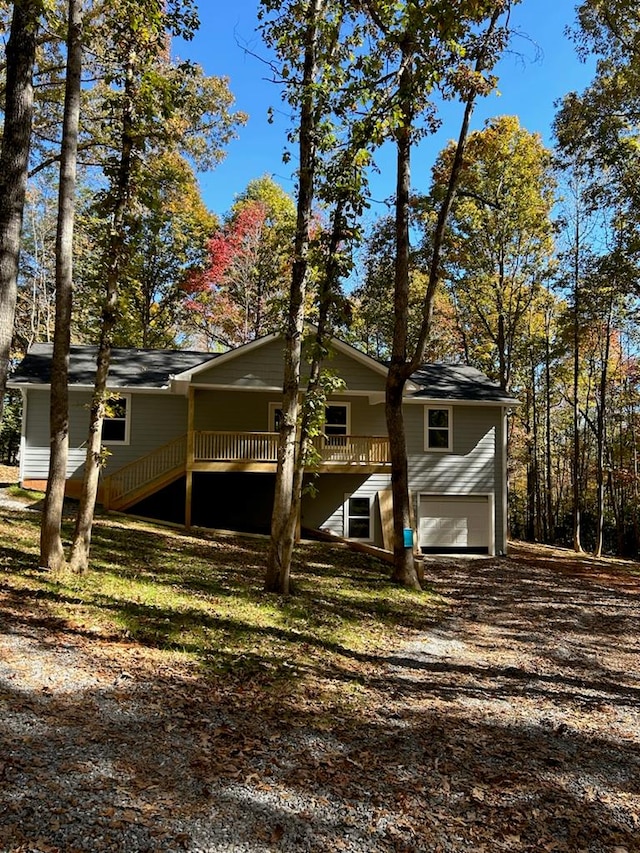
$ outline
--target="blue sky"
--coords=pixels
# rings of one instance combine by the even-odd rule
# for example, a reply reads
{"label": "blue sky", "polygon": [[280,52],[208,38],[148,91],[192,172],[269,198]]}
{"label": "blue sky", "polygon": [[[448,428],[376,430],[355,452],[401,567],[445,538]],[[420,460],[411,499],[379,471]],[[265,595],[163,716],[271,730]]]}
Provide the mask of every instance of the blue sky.
{"label": "blue sky", "polygon": [[[288,191],[292,191],[291,167],[282,164],[287,122],[284,115],[271,126],[267,121],[267,108],[281,109],[279,89],[269,81],[267,67],[245,50],[260,55],[265,52],[256,30],[258,0],[200,0],[201,29],[192,43],[173,46],[176,53],[200,63],[208,74],[228,76],[237,108],[249,114],[249,121],[239,132],[239,138],[230,144],[225,161],[213,171],[200,176],[203,197],[209,208],[220,215],[226,212],[251,179],[269,173]],[[583,89],[592,76],[592,70],[578,61],[572,44],[564,34],[565,27],[574,23],[575,4],[569,0],[522,0],[512,13],[512,26],[518,33],[496,71],[500,78],[499,93],[481,101],[476,109],[473,126],[480,129],[486,119],[498,115],[518,115],[521,123],[527,130],[540,133],[547,144],[551,141],[550,130],[554,115],[554,102],[569,91]],[[452,115],[444,124],[440,132],[423,143],[413,158],[412,179],[416,189],[427,189],[432,164],[437,154],[457,132],[458,115]],[[372,180],[373,197],[381,201],[393,193],[393,157],[383,155],[379,161],[381,173]],[[372,215],[385,212],[383,204],[373,204]]]}

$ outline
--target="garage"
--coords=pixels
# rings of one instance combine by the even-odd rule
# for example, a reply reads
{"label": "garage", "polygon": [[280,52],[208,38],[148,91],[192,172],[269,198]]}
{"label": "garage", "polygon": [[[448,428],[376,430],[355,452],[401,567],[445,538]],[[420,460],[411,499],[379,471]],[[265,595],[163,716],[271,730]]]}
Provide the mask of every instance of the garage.
{"label": "garage", "polygon": [[482,554],[493,553],[494,529],[492,495],[459,496],[443,495],[421,495],[419,502],[418,543],[422,553],[477,553]]}

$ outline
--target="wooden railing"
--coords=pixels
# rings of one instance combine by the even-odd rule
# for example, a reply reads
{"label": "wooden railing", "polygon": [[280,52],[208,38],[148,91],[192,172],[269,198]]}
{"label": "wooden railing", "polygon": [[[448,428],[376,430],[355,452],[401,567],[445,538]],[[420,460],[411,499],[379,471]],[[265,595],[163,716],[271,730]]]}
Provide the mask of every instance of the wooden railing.
{"label": "wooden railing", "polygon": [[[278,433],[254,432],[222,432],[200,431],[194,434],[194,462],[221,462],[244,461],[275,463],[277,461]],[[314,445],[320,459],[320,464],[384,465],[390,463],[389,439],[382,436],[349,436],[321,436],[314,439]]]}
{"label": "wooden railing", "polygon": [[320,436],[314,440],[315,448],[319,453],[323,463],[330,464],[385,464],[390,463],[390,456],[389,441],[387,437],[377,436]]}
{"label": "wooden railing", "polygon": [[254,432],[221,432],[199,431],[194,434],[194,462],[219,461],[242,461],[277,462],[278,433]]}
{"label": "wooden railing", "polygon": [[115,508],[122,504],[129,495],[150,484],[165,477],[170,473],[180,468],[185,469],[187,449],[187,436],[183,435],[133,462],[121,468],[105,479],[105,493],[104,502],[105,506]]}
{"label": "wooden railing", "polygon": [[[106,509],[122,508],[167,483],[178,474],[186,470],[188,446],[188,437],[183,435],[158,449],[121,468],[105,478],[103,486],[103,503]],[[193,434],[193,463],[220,462],[277,463],[278,434],[263,432],[228,432],[198,431]],[[389,442],[386,437],[370,436],[321,436],[314,439],[314,444],[320,465],[386,465],[390,463]],[[312,459],[311,466],[316,464]]]}

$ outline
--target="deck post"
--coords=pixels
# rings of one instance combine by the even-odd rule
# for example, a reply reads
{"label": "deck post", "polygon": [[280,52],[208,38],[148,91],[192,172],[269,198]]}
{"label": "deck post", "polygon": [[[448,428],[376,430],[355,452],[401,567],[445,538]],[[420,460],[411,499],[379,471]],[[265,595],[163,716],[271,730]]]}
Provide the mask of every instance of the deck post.
{"label": "deck post", "polygon": [[186,456],[186,477],[185,500],[185,526],[187,530],[191,528],[192,518],[192,504],[193,470],[195,458],[194,437],[195,389],[189,386],[188,397],[187,449]]}
{"label": "deck post", "polygon": [[102,489],[102,502],[104,511],[109,511],[111,507],[111,477],[110,475],[103,478]]}

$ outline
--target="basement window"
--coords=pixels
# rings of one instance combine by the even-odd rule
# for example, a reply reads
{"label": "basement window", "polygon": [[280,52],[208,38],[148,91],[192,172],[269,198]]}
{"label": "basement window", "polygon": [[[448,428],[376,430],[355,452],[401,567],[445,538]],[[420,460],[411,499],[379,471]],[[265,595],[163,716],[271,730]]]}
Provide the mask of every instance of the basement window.
{"label": "basement window", "polygon": [[344,514],[345,514],[344,523],[346,538],[364,541],[372,541],[371,528],[371,499],[367,496],[357,496],[345,495]]}

